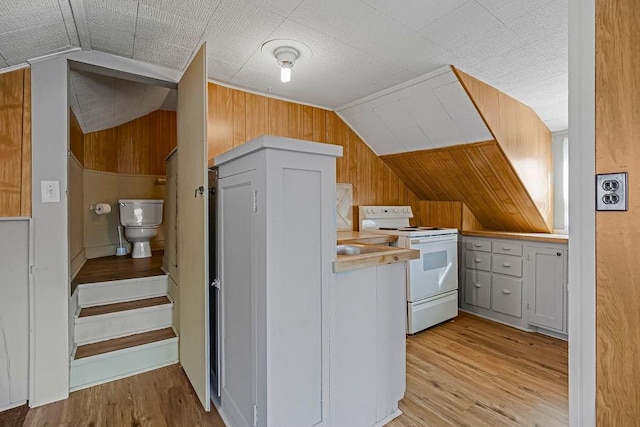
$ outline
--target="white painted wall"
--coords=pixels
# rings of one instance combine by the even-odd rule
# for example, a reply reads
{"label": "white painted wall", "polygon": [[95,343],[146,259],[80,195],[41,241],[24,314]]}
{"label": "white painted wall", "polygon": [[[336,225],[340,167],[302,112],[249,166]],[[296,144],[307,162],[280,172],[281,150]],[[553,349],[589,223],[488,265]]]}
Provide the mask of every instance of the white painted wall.
{"label": "white painted wall", "polygon": [[569,192],[571,199],[569,210],[569,277],[568,281],[569,299],[569,418],[571,427],[589,427],[595,425],[595,232],[595,187],[594,183],[595,169],[595,0],[569,0]]}
{"label": "white painted wall", "polygon": [[[69,383],[68,330],[69,268],[68,233],[67,168],[68,132],[69,124],[67,100],[67,61],[63,58],[55,58],[32,64],[32,103],[33,185],[32,214],[34,221],[35,264],[34,273],[34,293],[30,296],[31,324],[30,403],[32,407],[63,399],[68,396]],[[60,181],[61,203],[42,203],[39,188],[42,180]]]}

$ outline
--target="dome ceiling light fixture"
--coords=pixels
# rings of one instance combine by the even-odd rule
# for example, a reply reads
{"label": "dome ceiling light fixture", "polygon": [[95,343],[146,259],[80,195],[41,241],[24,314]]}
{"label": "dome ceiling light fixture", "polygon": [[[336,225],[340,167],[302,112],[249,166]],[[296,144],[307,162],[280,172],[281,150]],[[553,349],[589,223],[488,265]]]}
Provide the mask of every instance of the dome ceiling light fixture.
{"label": "dome ceiling light fixture", "polygon": [[312,52],[310,48],[303,43],[294,40],[286,39],[274,39],[263,43],[261,50],[266,60],[268,57],[271,61],[275,57],[277,64],[280,69],[280,79],[282,83],[290,82],[292,69],[302,58],[304,63],[302,69],[308,68],[308,61],[312,56]]}
{"label": "dome ceiling light fixture", "polygon": [[295,66],[295,62],[299,56],[299,52],[294,48],[285,46],[275,49],[274,54],[277,61],[277,65],[281,68],[280,76],[281,82],[286,83],[290,81],[292,68]]}

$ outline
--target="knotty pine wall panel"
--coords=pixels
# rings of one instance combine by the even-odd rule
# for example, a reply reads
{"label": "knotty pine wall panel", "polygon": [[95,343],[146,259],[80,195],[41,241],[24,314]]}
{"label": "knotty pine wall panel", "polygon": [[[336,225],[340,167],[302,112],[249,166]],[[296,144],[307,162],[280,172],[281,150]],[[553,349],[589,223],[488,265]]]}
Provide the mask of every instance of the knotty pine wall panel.
{"label": "knotty pine wall panel", "polygon": [[454,67],[453,69],[470,98],[514,169],[529,195],[544,218],[549,228],[553,227],[553,184],[551,180],[553,169],[551,141],[551,132],[532,109],[519,101],[459,70]]}
{"label": "knotty pine wall panel", "polygon": [[166,174],[165,158],[176,145],[176,113],[172,111],[164,111],[158,110],[147,115],[113,128],[90,133],[84,135],[84,169],[125,174],[160,175]]}
{"label": "knotty pine wall panel", "polygon": [[462,201],[473,213],[476,219],[469,226],[477,221],[487,228],[496,230],[524,232],[551,232],[549,228],[510,164],[495,141],[478,143],[405,153],[394,154],[381,157],[421,200]]}
{"label": "knotty pine wall panel", "polygon": [[417,217],[420,205],[417,197],[388,166],[384,164],[366,144],[333,112],[317,108],[271,98],[224,87],[213,83],[208,83],[208,144],[210,165],[216,156],[258,136],[266,134],[341,145],[343,149],[343,157],[337,159],[337,182],[353,184],[354,228],[358,228],[357,205],[377,205],[386,204],[411,205]]}
{"label": "knotty pine wall panel", "polygon": [[6,73],[0,74],[0,217],[31,216],[31,113],[30,90],[30,69],[25,69]]}
{"label": "knotty pine wall panel", "polygon": [[83,167],[84,165],[84,135],[82,131],[81,127],[75,115],[71,109],[69,109],[70,127],[70,133],[69,137],[70,141],[70,150]]}
{"label": "knotty pine wall panel", "polygon": [[635,269],[640,248],[640,173],[640,109],[637,104],[640,93],[640,49],[640,34],[637,27],[640,20],[640,3],[632,0],[596,0],[596,73],[595,90],[596,94],[595,153],[596,173],[605,173],[627,171],[629,175],[628,212],[596,212],[596,416],[598,426],[627,426],[638,425],[640,418],[640,334],[640,276]]}

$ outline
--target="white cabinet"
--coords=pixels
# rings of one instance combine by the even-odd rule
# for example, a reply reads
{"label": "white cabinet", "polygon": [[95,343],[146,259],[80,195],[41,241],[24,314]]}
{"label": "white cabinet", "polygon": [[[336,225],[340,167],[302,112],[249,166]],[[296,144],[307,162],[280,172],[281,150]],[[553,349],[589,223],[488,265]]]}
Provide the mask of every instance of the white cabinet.
{"label": "white cabinet", "polygon": [[530,324],[563,332],[567,332],[565,318],[567,302],[566,297],[566,249],[559,245],[555,247],[525,247],[525,255],[527,259],[528,269],[527,273],[528,287],[529,320]]}
{"label": "white cabinet", "polygon": [[464,283],[461,287],[463,294],[460,301],[460,309],[467,311],[523,329],[535,331],[539,329],[565,339],[567,331],[567,303],[566,292],[567,262],[567,244],[522,240],[513,240],[463,236],[463,247]]}
{"label": "white cabinet", "polygon": [[361,427],[379,425],[398,415],[398,401],[404,396],[405,386],[406,276],[406,263],[397,263],[338,273],[331,291],[331,425]]}
{"label": "white cabinet", "polygon": [[0,269],[3,275],[0,286],[0,411],[24,404],[28,396],[29,327],[29,304],[28,300],[29,284],[29,248],[30,236],[28,219],[18,220],[0,220]]}
{"label": "white cabinet", "polygon": [[231,426],[304,426],[329,425],[329,305],[332,263],[335,258],[335,157],[341,155],[342,147],[268,136],[262,136],[216,158],[215,162],[219,169],[218,192],[218,252],[222,307],[222,359],[220,411]]}

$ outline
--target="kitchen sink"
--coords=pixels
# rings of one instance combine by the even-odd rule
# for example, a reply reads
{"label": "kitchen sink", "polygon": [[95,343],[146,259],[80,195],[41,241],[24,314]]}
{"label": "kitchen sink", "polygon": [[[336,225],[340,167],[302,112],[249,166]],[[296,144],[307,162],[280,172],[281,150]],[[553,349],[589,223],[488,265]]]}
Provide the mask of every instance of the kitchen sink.
{"label": "kitchen sink", "polygon": [[356,244],[341,244],[336,247],[337,251],[337,255],[358,255],[377,252],[379,252],[382,250],[378,247]]}

